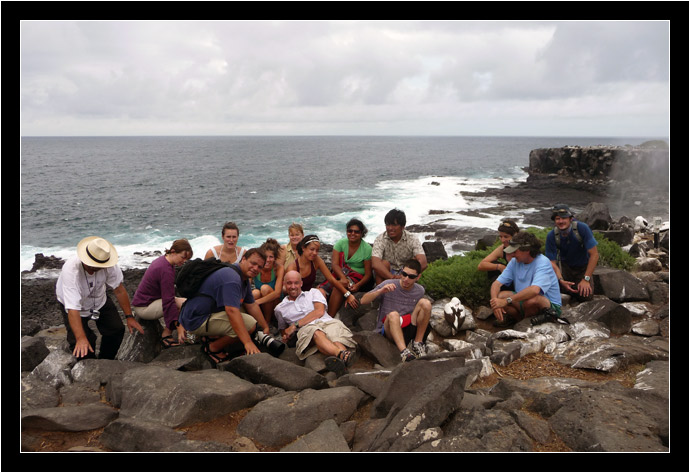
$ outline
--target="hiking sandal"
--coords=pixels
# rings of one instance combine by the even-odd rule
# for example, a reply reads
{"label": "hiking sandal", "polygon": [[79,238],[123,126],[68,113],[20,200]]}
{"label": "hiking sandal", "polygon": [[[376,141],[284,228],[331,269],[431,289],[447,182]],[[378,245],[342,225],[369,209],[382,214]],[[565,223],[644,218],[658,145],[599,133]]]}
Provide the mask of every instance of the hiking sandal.
{"label": "hiking sandal", "polygon": [[353,365],[357,358],[357,352],[353,350],[346,349],[338,353],[337,357],[344,363],[347,368]]}
{"label": "hiking sandal", "polygon": [[340,358],[336,356],[328,356],[324,361],[327,369],[335,373],[337,378],[341,376],[347,372],[347,368],[345,362]]}
{"label": "hiking sandal", "polygon": [[[222,350],[217,351],[213,351],[210,349],[210,345],[207,340],[207,343],[202,343],[201,351],[207,357],[211,364],[213,368],[216,368],[218,364],[229,360],[229,356]],[[217,356],[222,353],[224,355],[223,357]]]}
{"label": "hiking sandal", "polygon": [[161,342],[163,349],[167,349],[172,347],[176,347],[182,345],[175,339],[174,339],[172,335],[167,335],[169,336],[162,337]]}

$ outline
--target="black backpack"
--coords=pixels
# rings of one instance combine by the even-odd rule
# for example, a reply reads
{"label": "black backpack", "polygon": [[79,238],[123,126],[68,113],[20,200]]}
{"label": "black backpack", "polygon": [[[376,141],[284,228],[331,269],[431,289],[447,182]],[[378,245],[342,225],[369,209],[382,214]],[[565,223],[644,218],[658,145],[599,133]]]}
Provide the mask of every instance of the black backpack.
{"label": "black backpack", "polygon": [[198,294],[200,286],[208,276],[220,269],[227,267],[231,267],[242,277],[241,271],[239,267],[233,264],[222,262],[215,258],[204,259],[196,258],[185,263],[178,272],[175,278],[175,284],[178,294],[182,297],[190,298]]}

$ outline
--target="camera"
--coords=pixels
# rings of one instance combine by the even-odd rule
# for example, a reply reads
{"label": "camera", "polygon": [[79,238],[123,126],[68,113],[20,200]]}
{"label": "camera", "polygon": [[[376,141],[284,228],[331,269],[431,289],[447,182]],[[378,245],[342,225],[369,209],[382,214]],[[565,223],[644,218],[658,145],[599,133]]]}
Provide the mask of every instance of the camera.
{"label": "camera", "polygon": [[259,330],[257,330],[254,335],[255,341],[261,346],[265,347],[269,353],[275,357],[278,357],[284,350],[286,346],[283,342]]}

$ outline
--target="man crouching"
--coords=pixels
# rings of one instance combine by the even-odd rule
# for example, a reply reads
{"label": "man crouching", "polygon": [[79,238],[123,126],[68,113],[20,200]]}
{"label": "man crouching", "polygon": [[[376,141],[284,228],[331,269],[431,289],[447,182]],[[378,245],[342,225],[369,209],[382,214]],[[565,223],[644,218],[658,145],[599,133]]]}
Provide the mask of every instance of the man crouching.
{"label": "man crouching", "polygon": [[289,271],[285,276],[284,282],[287,295],[274,311],[285,343],[289,343],[296,331],[296,353],[299,359],[303,360],[318,351],[329,356],[325,359],[326,367],[338,376],[345,373],[355,360],[357,345],[354,341],[352,333],[340,320],[334,319],[326,313],[327,301],[319,290],[313,288],[306,292],[302,291],[302,278],[298,271]]}
{"label": "man crouching", "polygon": [[[510,241],[509,246],[503,251],[515,254],[506,268],[491,286],[490,292],[491,296],[490,304],[497,321],[493,324],[500,327],[508,326],[526,317],[530,317],[533,325],[549,321],[558,321],[561,314],[561,298],[558,279],[548,258],[540,253],[541,242],[533,234],[526,232],[518,232]],[[509,285],[514,283],[515,291],[500,291],[502,285]]]}

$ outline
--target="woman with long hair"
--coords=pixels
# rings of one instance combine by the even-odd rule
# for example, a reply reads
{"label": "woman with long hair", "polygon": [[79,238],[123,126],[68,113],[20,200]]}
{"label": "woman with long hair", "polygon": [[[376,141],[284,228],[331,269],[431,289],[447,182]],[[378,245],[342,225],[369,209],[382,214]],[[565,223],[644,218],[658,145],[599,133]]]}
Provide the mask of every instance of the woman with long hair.
{"label": "woman with long hair", "polygon": [[267,323],[270,323],[275,307],[279,304],[283,285],[284,266],[277,261],[281,250],[279,243],[275,239],[269,238],[261,245],[260,249],[266,254],[266,262],[260,272],[253,280],[254,285],[253,294],[256,303],[260,306]]}
{"label": "woman with long hair", "polygon": [[[134,313],[143,320],[154,320],[164,317],[165,325],[162,334],[161,342],[164,348],[180,345],[186,339],[184,328],[178,323],[179,309],[184,299],[175,297],[175,268],[183,264],[193,256],[193,251],[187,239],[180,239],[174,241],[169,249],[165,250],[165,254],[154,260],[147,269],[133,297],[132,304]],[[172,335],[173,330],[177,330],[177,341]]]}
{"label": "woman with long hair", "polygon": [[[364,224],[358,219],[354,218],[346,223],[346,238],[341,239],[334,245],[331,263],[332,274],[351,293],[366,291],[370,289],[373,281],[371,261],[372,253],[372,248],[370,244],[363,240],[368,231]],[[319,287],[330,293],[328,301],[328,314],[334,317],[344,302],[343,294],[339,291],[333,290],[333,286],[330,282],[326,282]]]}
{"label": "woman with long hair", "polygon": [[222,244],[220,245],[214,246],[206,252],[204,259],[207,259],[213,257],[223,262],[232,263],[239,263],[246,249],[237,246],[239,235],[239,227],[233,222],[226,222],[222,228],[221,236],[222,238]]}
{"label": "woman with long hair", "polygon": [[335,290],[339,291],[342,295],[344,300],[353,308],[359,307],[359,302],[355,296],[339,281],[332,275],[326,264],[318,254],[321,244],[317,235],[306,235],[297,246],[299,257],[287,267],[286,273],[292,270],[298,271],[302,278],[302,291],[308,291],[314,287],[318,270],[321,272],[327,281],[333,285]]}

